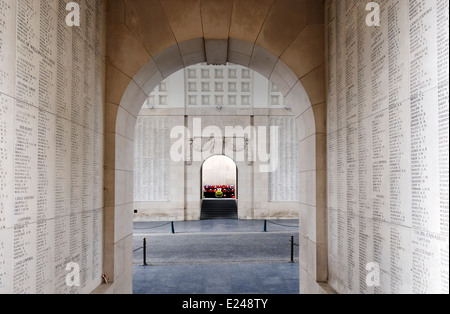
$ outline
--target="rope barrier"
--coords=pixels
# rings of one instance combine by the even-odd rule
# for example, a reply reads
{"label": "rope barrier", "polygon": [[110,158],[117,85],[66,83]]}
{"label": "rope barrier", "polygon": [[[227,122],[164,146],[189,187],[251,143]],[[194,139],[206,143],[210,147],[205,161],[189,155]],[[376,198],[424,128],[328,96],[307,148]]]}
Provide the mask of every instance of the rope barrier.
{"label": "rope barrier", "polygon": [[159,228],[170,224],[172,223],[170,222],[166,223],[165,223],[161,225],[151,227],[139,228],[133,228],[136,230],[146,230]]}
{"label": "rope barrier", "polygon": [[272,221],[264,220],[264,227],[263,231],[266,232],[267,232],[267,224],[268,222],[273,224],[285,227],[292,228],[297,228],[300,226],[298,225],[287,225],[279,223],[274,222]]}
{"label": "rope barrier", "polygon": [[299,225],[286,225],[270,221],[267,221],[270,223],[281,226],[295,228],[299,227]]}
{"label": "rope barrier", "polygon": [[[147,240],[145,237],[143,240],[143,246],[135,249],[134,248],[133,253],[134,253],[142,249],[143,249],[143,266],[148,266],[147,261],[146,263],[147,251]],[[299,244],[295,243],[294,240],[294,235],[291,235],[291,241],[290,239],[291,249],[291,263],[294,263],[294,246],[300,247],[299,246]],[[167,223],[157,227],[166,226],[164,225],[172,224],[172,231],[174,234],[173,226],[173,222],[169,223]],[[266,219],[264,227],[264,231],[266,231],[266,227],[267,221]],[[281,224],[273,223],[279,225],[280,225],[284,226]],[[290,227],[295,227],[293,226],[287,226]],[[152,227],[155,228],[157,228],[156,227]],[[286,226],[288,225],[283,225]]]}

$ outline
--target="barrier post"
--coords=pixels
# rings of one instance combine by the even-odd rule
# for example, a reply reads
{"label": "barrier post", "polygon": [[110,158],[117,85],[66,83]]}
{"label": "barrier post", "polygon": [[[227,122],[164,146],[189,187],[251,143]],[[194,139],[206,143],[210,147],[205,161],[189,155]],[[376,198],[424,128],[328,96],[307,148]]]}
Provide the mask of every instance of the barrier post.
{"label": "barrier post", "polygon": [[267,232],[267,220],[264,220],[264,232]]}
{"label": "barrier post", "polygon": [[148,265],[146,261],[146,244],[147,246],[146,238],[144,238],[143,241],[143,266],[148,266]]}
{"label": "barrier post", "polygon": [[171,225],[171,230],[172,234],[175,234],[174,223],[172,220]]}

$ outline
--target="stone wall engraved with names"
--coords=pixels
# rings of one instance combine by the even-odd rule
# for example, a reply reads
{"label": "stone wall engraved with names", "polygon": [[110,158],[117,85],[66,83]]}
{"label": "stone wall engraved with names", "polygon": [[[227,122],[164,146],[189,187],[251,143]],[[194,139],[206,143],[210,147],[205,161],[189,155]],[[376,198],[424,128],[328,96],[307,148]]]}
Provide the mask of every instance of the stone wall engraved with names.
{"label": "stone wall engraved with names", "polygon": [[[102,218],[104,68],[105,0],[90,0],[80,1],[82,23],[80,27],[71,28],[66,25],[66,0],[0,0],[0,293],[90,293],[101,284],[102,266]],[[70,287],[66,285],[66,265],[72,261],[80,265],[80,287]]]}
{"label": "stone wall engraved with names", "polygon": [[[330,1],[326,3],[328,31],[328,182],[329,282],[339,293],[448,293],[449,249],[448,208],[449,204],[448,163],[448,119],[449,31],[448,0],[380,0],[380,27],[369,27],[366,23],[366,2],[357,0]],[[367,285],[369,271],[366,267],[370,262],[379,265],[379,283]]]}

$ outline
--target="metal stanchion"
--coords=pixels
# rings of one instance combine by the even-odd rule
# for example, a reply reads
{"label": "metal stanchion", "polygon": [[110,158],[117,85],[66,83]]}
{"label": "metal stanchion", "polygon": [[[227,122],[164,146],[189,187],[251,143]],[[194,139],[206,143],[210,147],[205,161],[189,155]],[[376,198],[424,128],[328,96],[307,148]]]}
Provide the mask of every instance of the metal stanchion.
{"label": "metal stanchion", "polygon": [[146,239],[145,237],[143,240],[143,266],[148,266],[147,262],[146,261],[146,248],[147,244]]}
{"label": "metal stanchion", "polygon": [[175,234],[174,222],[172,220],[171,225],[171,230],[172,234]]}
{"label": "metal stanchion", "polygon": [[264,220],[264,232],[267,232],[267,220]]}

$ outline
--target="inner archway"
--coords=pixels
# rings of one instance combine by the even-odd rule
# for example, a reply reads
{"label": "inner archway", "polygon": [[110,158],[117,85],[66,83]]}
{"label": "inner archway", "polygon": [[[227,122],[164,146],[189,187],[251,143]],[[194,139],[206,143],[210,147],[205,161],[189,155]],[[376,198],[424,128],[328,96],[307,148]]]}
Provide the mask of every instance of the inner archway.
{"label": "inner archway", "polygon": [[[238,176],[238,169],[236,163],[229,157],[221,155],[216,155],[209,158],[203,163],[201,171],[202,171],[202,199],[213,199],[217,198],[232,199],[238,199],[238,184],[237,180]],[[224,194],[220,196],[215,193],[220,191]]]}
{"label": "inner archway", "polygon": [[203,164],[201,169],[202,175],[202,195],[201,220],[224,219],[238,219],[238,187],[237,183],[238,173],[238,169],[236,163],[229,157],[222,155],[215,155],[208,158]]}

